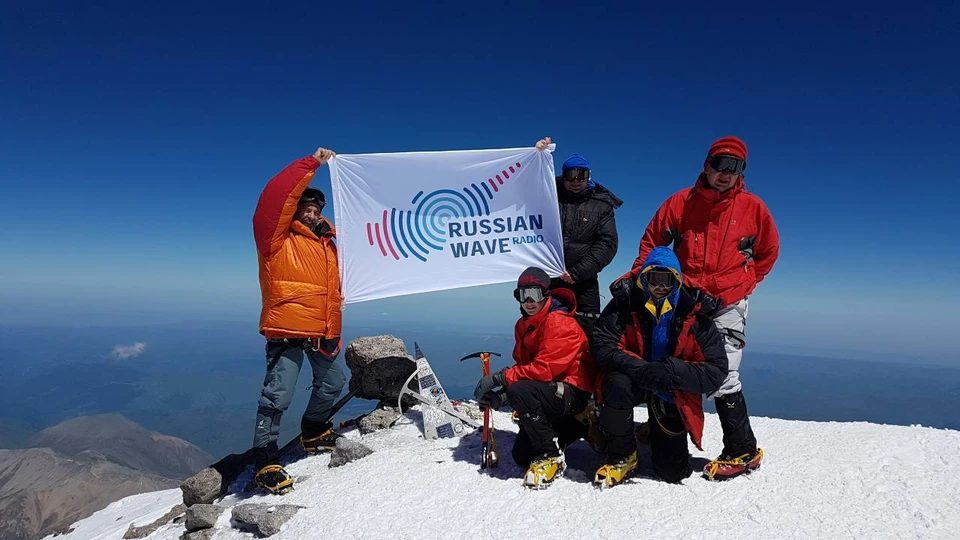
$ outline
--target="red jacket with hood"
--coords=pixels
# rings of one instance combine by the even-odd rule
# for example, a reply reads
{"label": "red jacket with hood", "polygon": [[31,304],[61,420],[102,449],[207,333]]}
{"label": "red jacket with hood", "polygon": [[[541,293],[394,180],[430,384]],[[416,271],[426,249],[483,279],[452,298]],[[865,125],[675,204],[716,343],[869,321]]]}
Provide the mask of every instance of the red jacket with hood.
{"label": "red jacket with hood", "polygon": [[515,325],[515,344],[513,355],[516,364],[505,371],[508,386],[519,380],[534,380],[544,382],[563,382],[585,391],[592,391],[595,371],[587,337],[575,318],[576,300],[571,290],[561,288],[552,290],[548,303],[541,311],[531,316],[522,316]]}
{"label": "red jacket with hood", "polygon": [[666,200],[657,211],[647,227],[640,244],[639,254],[629,275],[635,277],[652,249],[658,246],[669,246],[672,242],[682,268],[685,285],[702,290],[723,301],[725,306],[736,303],[751,293],[773,268],[779,253],[779,235],[771,214],[762,200],[745,189],[745,184],[741,178],[735,186],[723,193],[708,187],[702,173],[695,186],[681,190]]}

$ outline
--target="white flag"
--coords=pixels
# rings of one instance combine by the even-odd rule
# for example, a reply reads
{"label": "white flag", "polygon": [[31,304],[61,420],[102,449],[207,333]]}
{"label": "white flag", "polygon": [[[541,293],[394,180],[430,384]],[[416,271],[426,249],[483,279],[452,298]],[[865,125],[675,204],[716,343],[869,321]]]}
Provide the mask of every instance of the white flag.
{"label": "white flag", "polygon": [[527,267],[538,266],[554,277],[564,272],[561,231],[552,154],[554,144],[546,151],[524,148],[490,150],[339,155],[329,161],[336,222],[344,304],[401,295],[512,281]]}

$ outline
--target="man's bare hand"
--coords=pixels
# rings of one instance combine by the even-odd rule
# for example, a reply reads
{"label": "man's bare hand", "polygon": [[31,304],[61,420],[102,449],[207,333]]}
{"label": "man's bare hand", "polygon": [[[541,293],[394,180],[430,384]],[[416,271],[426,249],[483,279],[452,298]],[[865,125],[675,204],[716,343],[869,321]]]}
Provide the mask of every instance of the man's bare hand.
{"label": "man's bare hand", "polygon": [[336,155],[334,151],[321,147],[316,150],[316,152],[312,155],[320,162],[318,163],[323,164]]}
{"label": "man's bare hand", "polygon": [[540,151],[544,151],[548,145],[552,143],[551,137],[547,136],[535,143],[536,149]]}
{"label": "man's bare hand", "polygon": [[575,281],[570,274],[566,271],[565,271],[559,276],[561,280],[569,284],[573,284],[576,282]]}

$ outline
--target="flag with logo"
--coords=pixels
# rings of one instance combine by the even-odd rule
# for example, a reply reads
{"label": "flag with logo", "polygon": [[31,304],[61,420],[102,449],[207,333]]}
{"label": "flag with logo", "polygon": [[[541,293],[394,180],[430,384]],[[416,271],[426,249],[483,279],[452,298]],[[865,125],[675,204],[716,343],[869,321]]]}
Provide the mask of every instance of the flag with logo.
{"label": "flag with logo", "polygon": [[513,281],[528,267],[536,265],[555,277],[564,271],[561,230],[552,154],[554,144],[544,151],[524,148],[460,151],[338,155],[329,162],[335,213],[344,304],[410,294]]}

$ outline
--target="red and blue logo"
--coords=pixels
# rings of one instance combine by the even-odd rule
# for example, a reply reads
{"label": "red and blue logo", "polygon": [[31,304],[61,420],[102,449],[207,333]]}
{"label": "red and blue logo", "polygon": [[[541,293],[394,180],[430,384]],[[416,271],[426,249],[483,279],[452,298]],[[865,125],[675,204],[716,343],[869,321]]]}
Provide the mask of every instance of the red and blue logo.
{"label": "red and blue logo", "polygon": [[[538,216],[482,219],[491,215],[489,204],[507,181],[521,169],[521,163],[517,162],[482,182],[470,184],[459,191],[452,189],[441,189],[426,193],[420,190],[411,200],[412,210],[402,210],[397,208],[385,209],[380,220],[367,223],[366,228],[369,245],[378,247],[383,257],[391,257],[396,260],[414,257],[425,263],[430,255],[444,250],[450,237],[472,236],[492,232],[512,232],[516,230],[530,230],[535,225],[542,228],[542,217]],[[454,256],[467,255],[468,246],[465,242],[462,250],[451,246]]]}

